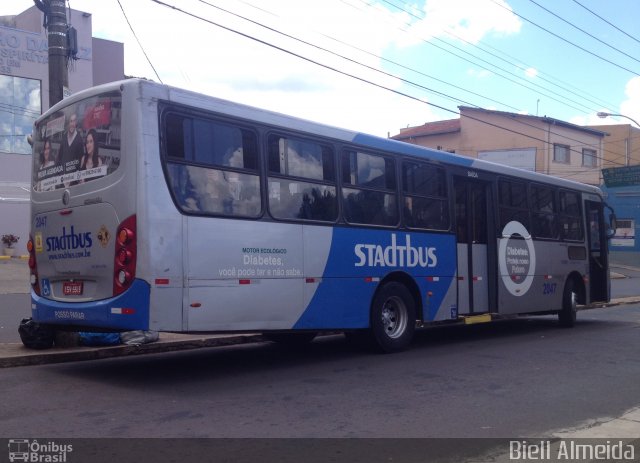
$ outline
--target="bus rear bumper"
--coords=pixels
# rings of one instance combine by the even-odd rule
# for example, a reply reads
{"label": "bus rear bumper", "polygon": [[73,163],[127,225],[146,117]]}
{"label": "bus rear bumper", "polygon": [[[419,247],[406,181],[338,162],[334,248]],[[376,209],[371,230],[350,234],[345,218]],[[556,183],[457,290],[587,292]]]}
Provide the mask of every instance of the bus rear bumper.
{"label": "bus rear bumper", "polygon": [[136,279],[128,290],[116,297],[95,301],[73,303],[56,301],[39,296],[32,291],[31,296],[32,319],[38,323],[88,328],[86,329],[99,328],[113,330],[148,330],[149,324],[150,287],[148,283],[142,280]]}

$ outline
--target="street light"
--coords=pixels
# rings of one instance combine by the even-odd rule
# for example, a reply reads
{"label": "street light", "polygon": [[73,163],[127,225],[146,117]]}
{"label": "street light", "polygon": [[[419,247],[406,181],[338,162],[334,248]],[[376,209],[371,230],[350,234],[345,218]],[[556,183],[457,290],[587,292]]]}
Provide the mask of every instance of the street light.
{"label": "street light", "polygon": [[636,126],[640,127],[640,124],[632,118],[621,114],[617,114],[605,112],[598,112],[597,115],[598,117],[603,118],[610,116],[622,117],[628,119],[633,122]]}
{"label": "street light", "polygon": [[[628,119],[634,123],[638,127],[640,127],[640,124],[631,117],[620,114],[616,114],[605,112],[597,112],[597,116],[601,118],[605,118],[609,116],[613,116],[622,117]],[[626,150],[625,159],[625,165],[629,166],[630,158],[630,142],[631,132],[628,137],[630,138],[625,139],[625,152]],[[629,128],[629,133],[631,130]]]}

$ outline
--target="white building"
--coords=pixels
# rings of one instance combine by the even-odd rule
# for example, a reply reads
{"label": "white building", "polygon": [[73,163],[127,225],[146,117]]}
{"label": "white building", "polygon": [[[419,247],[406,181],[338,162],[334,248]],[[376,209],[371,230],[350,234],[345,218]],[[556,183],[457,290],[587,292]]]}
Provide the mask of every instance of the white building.
{"label": "white building", "polygon": [[[11,234],[20,236],[17,248],[19,254],[25,254],[29,233],[29,201],[32,159],[31,148],[27,142],[27,136],[31,133],[34,120],[49,107],[48,60],[47,32],[43,27],[43,13],[34,6],[15,16],[0,16],[0,235]],[[74,10],[67,10],[68,23],[77,30],[78,44],[77,59],[69,62],[69,91],[73,93],[92,86],[124,78],[124,47],[122,43],[92,37],[92,14]]]}

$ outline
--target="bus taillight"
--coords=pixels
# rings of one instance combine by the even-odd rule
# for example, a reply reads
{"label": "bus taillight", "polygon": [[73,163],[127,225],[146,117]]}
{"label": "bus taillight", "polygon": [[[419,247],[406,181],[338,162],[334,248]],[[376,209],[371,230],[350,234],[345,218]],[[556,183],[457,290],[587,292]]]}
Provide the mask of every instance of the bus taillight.
{"label": "bus taillight", "polygon": [[134,239],[135,235],[135,233],[130,229],[123,225],[120,226],[118,233],[118,239],[119,243],[124,245],[128,244]]}
{"label": "bus taillight", "polygon": [[125,291],[131,284],[135,278],[137,241],[136,238],[136,216],[133,215],[123,221],[118,228],[116,236],[116,244],[114,260],[113,294],[117,295]]}
{"label": "bus taillight", "polygon": [[122,247],[118,253],[118,260],[121,265],[125,266],[132,261],[132,253],[130,250],[123,248]]}
{"label": "bus taillight", "polygon": [[40,291],[38,279],[36,258],[35,253],[35,247],[31,235],[27,244],[27,248],[29,255],[28,265],[30,270],[30,283],[34,292],[38,295],[40,295]]}

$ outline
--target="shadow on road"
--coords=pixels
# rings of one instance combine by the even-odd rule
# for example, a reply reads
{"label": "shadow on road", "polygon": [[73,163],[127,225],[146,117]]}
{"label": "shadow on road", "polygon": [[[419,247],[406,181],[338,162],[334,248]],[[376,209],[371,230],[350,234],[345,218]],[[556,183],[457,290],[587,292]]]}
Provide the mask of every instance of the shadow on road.
{"label": "shadow on road", "polygon": [[224,382],[232,378],[247,377],[252,381],[266,373],[272,374],[281,370],[286,373],[299,369],[306,372],[307,381],[319,383],[326,380],[321,375],[307,374],[311,370],[321,369],[324,374],[339,374],[344,371],[353,370],[354,359],[362,370],[373,369],[380,372],[387,368],[394,369],[404,358],[425,357],[425,369],[443,361],[463,361],[467,353],[509,349],[510,343],[530,343],[540,350],[540,341],[553,342],[554,353],[573,337],[602,336],[607,329],[614,330],[628,325],[629,321],[582,317],[573,329],[560,329],[556,317],[536,317],[500,321],[484,324],[465,326],[461,325],[433,327],[417,330],[412,346],[408,351],[391,355],[376,354],[354,347],[340,334],[319,337],[312,343],[301,348],[293,348],[268,342],[135,357],[127,357],[49,366],[58,373],[102,382],[115,383],[124,388],[146,387],[152,384],[156,387],[167,388],[184,383],[217,380]]}

